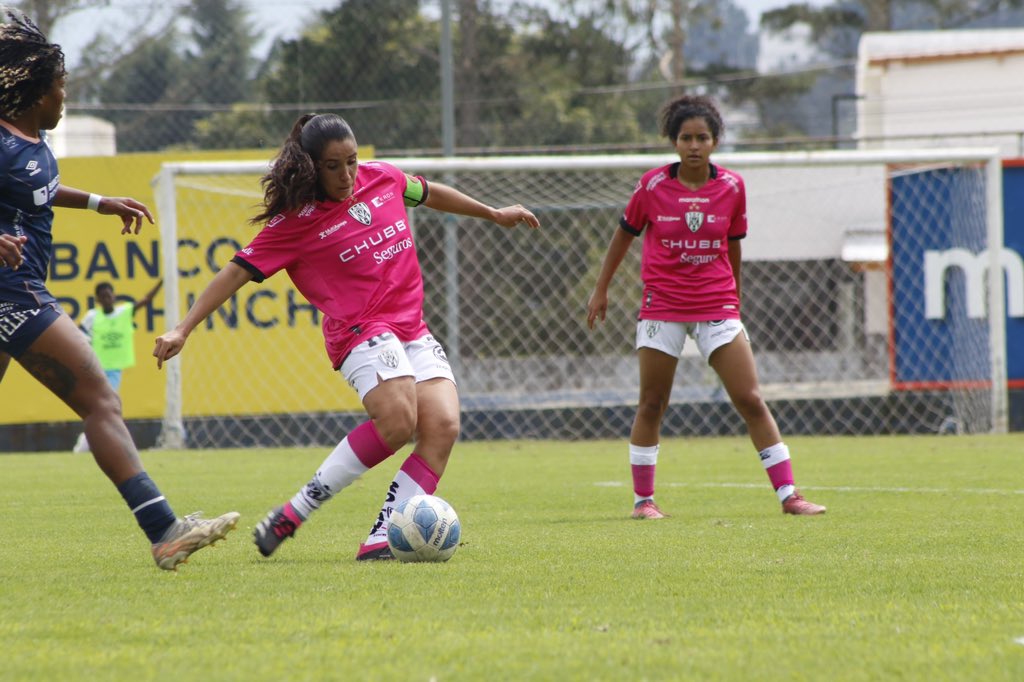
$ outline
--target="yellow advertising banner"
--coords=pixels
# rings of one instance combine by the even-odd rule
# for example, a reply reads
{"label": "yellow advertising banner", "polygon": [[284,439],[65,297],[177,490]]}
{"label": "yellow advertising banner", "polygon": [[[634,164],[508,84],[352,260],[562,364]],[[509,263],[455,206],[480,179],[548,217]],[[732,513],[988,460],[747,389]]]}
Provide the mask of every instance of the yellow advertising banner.
{"label": "yellow advertising banner", "polygon": [[[192,334],[182,356],[183,416],[312,412],[362,409],[356,394],[332,369],[323,348],[319,314],[294,288],[286,274],[282,273],[261,284],[249,283]],[[76,323],[95,305],[95,286],[103,281],[112,284],[119,300],[142,298],[163,275],[159,223],[152,182],[164,161],[267,160],[274,152],[266,150],[231,150],[219,152],[143,154],[60,159],[61,184],[107,196],[131,196],[147,204],[153,212],[158,225],[146,224],[140,234],[120,235],[120,219],[84,210],[56,209],[49,288]],[[257,177],[226,177],[219,189],[201,177],[186,179],[179,185],[177,207],[180,316],[187,310],[223,264],[255,235],[259,228],[248,223],[261,196]],[[162,290],[149,308],[136,311],[135,366],[123,371],[121,394],[125,419],[163,417],[165,402],[165,373],[157,369],[152,353],[155,338],[167,328]],[[5,399],[0,424],[75,421],[74,413],[12,361],[3,383],[3,395],[20,397],[17,401]]]}

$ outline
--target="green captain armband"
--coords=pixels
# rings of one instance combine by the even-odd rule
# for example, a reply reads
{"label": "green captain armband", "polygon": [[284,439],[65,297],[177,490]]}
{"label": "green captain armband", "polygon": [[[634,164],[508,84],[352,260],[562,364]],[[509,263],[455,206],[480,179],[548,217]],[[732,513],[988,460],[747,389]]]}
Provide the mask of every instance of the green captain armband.
{"label": "green captain armband", "polygon": [[403,195],[404,204],[408,207],[416,207],[421,205],[427,199],[428,191],[426,180],[419,176],[409,176],[407,187]]}

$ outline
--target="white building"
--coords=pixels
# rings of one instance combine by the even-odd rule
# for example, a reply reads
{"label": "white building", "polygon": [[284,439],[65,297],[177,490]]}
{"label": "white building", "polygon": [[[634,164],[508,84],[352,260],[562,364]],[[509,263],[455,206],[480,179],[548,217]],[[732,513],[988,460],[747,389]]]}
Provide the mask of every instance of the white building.
{"label": "white building", "polygon": [[58,158],[89,156],[112,156],[116,154],[116,140],[115,125],[98,117],[74,115],[70,116],[65,115],[49,135],[50,144]]}
{"label": "white building", "polygon": [[975,30],[884,32],[863,34],[859,43],[856,90],[858,95],[856,136],[862,148],[901,148],[943,146],[998,146],[1007,158],[1024,157],[1024,29],[979,29]]}

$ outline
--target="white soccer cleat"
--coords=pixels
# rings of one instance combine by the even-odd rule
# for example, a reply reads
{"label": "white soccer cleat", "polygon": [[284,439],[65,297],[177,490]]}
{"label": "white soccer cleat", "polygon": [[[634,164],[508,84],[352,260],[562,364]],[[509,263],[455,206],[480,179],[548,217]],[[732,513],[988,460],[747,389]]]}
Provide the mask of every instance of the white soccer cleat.
{"label": "white soccer cleat", "polygon": [[204,519],[199,511],[176,521],[165,533],[159,542],[152,544],[152,554],[158,567],[165,570],[176,570],[178,565],[187,561],[191,554],[222,539],[236,527],[240,514],[236,512],[229,512],[213,519]]}

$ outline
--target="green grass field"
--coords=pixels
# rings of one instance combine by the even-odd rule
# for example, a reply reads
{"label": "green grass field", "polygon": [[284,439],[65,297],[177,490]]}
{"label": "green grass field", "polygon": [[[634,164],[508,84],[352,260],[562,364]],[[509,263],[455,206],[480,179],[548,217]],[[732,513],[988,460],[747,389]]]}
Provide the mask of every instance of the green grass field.
{"label": "green grass field", "polygon": [[628,519],[632,498],[624,441],[460,443],[438,493],[454,504],[463,524],[463,544],[448,564],[357,563],[353,560],[400,459],[386,462],[326,506],[269,560],[260,557],[251,541],[251,527],[307,480],[327,450],[144,452],[146,466],[180,515],[202,508],[211,516],[233,508],[243,514],[238,530],[213,549],[202,550],[175,574],[156,569],[147,543],[112,486],[86,455],[44,454],[0,456],[0,650],[0,680],[792,680],[1023,680],[1024,669],[1024,434],[1005,436],[791,438],[795,474],[807,498],[828,505],[828,515],[812,518],[784,517],[746,438],[668,440],[661,445],[657,500],[671,518],[652,522]]}

